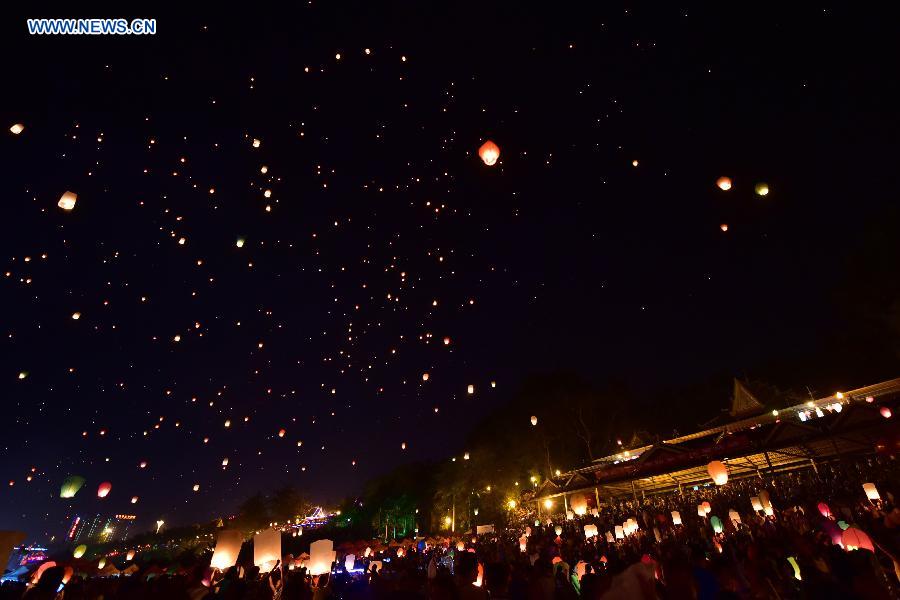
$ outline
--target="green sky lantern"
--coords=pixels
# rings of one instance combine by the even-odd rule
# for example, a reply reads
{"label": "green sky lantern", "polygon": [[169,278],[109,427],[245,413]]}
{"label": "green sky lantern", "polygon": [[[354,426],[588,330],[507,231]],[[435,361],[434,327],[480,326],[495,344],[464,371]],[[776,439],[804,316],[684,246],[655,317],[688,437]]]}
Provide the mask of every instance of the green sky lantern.
{"label": "green sky lantern", "polygon": [[82,476],[72,475],[65,479],[61,487],[60,494],[60,498],[73,498],[75,495],[84,484],[85,480]]}

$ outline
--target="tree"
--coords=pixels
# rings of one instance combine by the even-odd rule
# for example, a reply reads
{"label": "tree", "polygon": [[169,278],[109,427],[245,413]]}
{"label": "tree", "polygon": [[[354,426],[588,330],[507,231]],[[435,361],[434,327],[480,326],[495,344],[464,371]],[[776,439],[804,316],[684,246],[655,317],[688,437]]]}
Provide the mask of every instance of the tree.
{"label": "tree", "polygon": [[237,511],[236,525],[241,529],[248,531],[260,529],[268,526],[271,521],[265,497],[261,493],[257,493],[242,502]]}

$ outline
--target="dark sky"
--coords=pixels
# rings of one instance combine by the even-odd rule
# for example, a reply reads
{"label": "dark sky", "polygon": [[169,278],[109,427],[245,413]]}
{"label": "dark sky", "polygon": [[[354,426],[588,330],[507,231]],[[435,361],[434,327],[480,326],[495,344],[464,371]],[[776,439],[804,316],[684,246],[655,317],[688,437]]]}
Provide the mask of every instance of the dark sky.
{"label": "dark sky", "polygon": [[[530,374],[567,369],[596,382],[623,380],[643,397],[724,374],[769,377],[799,385],[862,385],[897,373],[878,324],[863,332],[853,268],[897,202],[897,50],[893,25],[842,6],[710,8],[703,3],[658,9],[603,3],[597,12],[513,3],[311,3],[295,10],[248,7],[240,14],[91,14],[159,19],[156,37],[29,37],[24,17],[73,17],[71,13],[32,13],[7,17],[3,25],[4,88],[0,102],[3,187],[0,372],[0,481],[0,529],[25,529],[36,542],[64,532],[67,514],[134,512],[145,530],[158,518],[181,524],[229,513],[242,497],[290,483],[323,501],[358,491],[366,479],[403,462],[455,453],[474,421],[503,402]],[[88,482],[72,501],[59,499],[59,486],[68,474],[81,474]],[[492,168],[480,162],[476,150],[488,138],[500,145],[501,160]],[[71,213],[55,205],[67,189],[79,195]],[[114,486],[106,500],[95,497],[103,480]],[[733,179],[727,193],[715,185],[721,175]],[[753,193],[760,181],[771,188],[767,197]],[[7,131],[14,122],[26,125],[20,136]]]}

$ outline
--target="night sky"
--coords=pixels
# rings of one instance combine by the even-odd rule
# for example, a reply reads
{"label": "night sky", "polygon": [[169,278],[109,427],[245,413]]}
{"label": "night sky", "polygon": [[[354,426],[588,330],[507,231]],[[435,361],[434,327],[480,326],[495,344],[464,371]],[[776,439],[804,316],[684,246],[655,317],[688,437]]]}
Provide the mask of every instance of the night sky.
{"label": "night sky", "polygon": [[[3,187],[0,372],[0,529],[24,529],[35,542],[64,533],[67,515],[135,513],[143,530],[159,518],[180,525],[231,513],[241,498],[290,483],[321,502],[356,493],[367,479],[405,462],[458,453],[478,417],[502,405],[530,375],[564,370],[598,383],[621,381],[647,403],[645,430],[673,427],[652,409],[670,390],[721,378],[721,401],[701,408],[714,415],[728,403],[728,376],[751,376],[828,393],[899,375],[891,330],[879,314],[895,297],[898,112],[895,25],[841,6],[710,8],[701,4],[653,8],[603,3],[595,12],[511,2],[450,5],[311,2],[292,13],[246,5],[234,16],[197,12],[88,15],[158,18],[157,36],[29,37],[24,17],[69,17],[71,13],[29,13],[4,19],[0,152]],[[72,473],[88,480],[74,500],[59,499],[60,483]],[[500,161],[489,167],[477,155],[488,138],[500,146]],[[78,195],[71,212],[56,206],[66,190]],[[111,495],[100,501],[95,492],[102,481],[112,482]]]}

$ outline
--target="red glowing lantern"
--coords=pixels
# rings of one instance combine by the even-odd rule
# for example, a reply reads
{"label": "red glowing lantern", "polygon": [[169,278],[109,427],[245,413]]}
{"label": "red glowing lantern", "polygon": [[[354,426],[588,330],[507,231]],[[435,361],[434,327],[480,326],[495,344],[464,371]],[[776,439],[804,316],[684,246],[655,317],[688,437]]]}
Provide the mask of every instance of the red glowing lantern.
{"label": "red glowing lantern", "polygon": [[831,513],[830,508],[826,503],[820,502],[817,506],[818,510],[822,516],[826,518],[830,518],[832,513]]}
{"label": "red glowing lantern", "polygon": [[728,480],[728,471],[726,466],[721,461],[714,460],[709,463],[707,467],[708,472],[712,480],[718,487],[726,484]]}
{"label": "red glowing lantern", "polygon": [[500,153],[500,149],[495,143],[488,139],[478,150],[478,154],[486,166],[493,166],[498,160]]}
{"label": "red glowing lantern", "polygon": [[110,482],[103,482],[98,486],[97,496],[100,498],[104,498],[108,495],[111,490],[112,486]]}
{"label": "red glowing lantern", "polygon": [[855,550],[864,549],[874,553],[874,546],[868,535],[860,529],[854,527],[850,527],[843,531],[841,538],[842,544],[846,550]]}
{"label": "red glowing lantern", "polygon": [[882,406],[879,411],[882,417],[886,418],[891,418],[892,416],[892,412],[890,408],[886,406]]}

